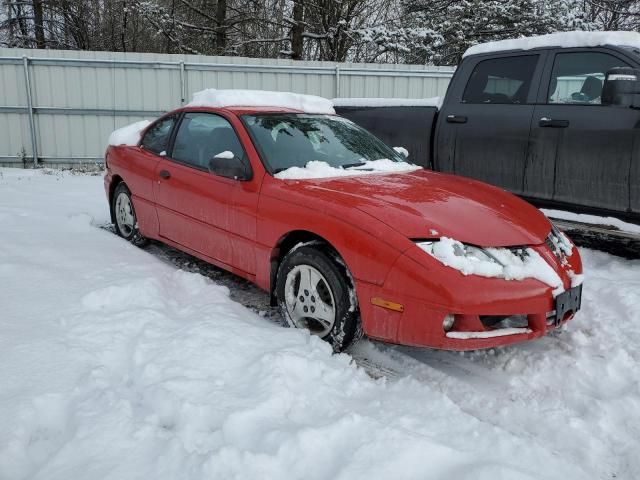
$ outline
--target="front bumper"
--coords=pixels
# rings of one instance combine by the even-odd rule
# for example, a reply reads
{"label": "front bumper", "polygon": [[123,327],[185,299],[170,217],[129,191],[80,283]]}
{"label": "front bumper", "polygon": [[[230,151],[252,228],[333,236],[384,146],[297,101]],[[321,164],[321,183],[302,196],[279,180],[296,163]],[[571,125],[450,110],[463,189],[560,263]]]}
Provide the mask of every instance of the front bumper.
{"label": "front bumper", "polygon": [[[361,283],[357,282],[364,331],[368,336],[392,343],[459,351],[491,348],[539,338],[570,321],[580,308],[581,286],[572,286],[572,277],[583,272],[578,251],[574,248],[572,254],[563,265],[557,264],[557,271],[564,283],[565,291],[554,298],[551,287],[535,279],[508,280],[470,275],[466,276],[451,268],[425,264],[420,252],[408,253],[398,259],[382,286]],[[394,311],[369,303],[370,298],[381,298],[402,306],[402,311]],[[518,318],[521,324],[514,326],[501,324],[500,318]],[[450,330],[446,331],[443,325],[445,318],[452,314],[455,319]]]}

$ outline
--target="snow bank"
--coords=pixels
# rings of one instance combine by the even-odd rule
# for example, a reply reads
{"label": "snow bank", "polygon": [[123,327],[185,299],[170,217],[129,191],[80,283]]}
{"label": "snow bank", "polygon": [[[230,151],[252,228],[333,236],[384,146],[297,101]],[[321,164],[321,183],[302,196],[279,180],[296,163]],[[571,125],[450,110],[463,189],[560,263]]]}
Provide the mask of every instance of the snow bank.
{"label": "snow bank", "polygon": [[348,176],[353,176],[376,173],[395,173],[415,171],[421,169],[422,167],[403,162],[396,162],[386,159],[371,161],[365,161],[362,166],[354,167],[347,169],[333,167],[327,163],[322,161],[311,161],[307,163],[305,167],[291,167],[274,175],[276,178],[284,180],[295,179],[309,179]]}
{"label": "snow bank", "polygon": [[228,107],[273,107],[295,109],[306,113],[325,114],[336,114],[331,101],[322,97],[288,92],[278,92],[258,90],[214,89],[207,89],[194,93],[193,100],[186,106],[197,107],[211,107],[215,108]]}
{"label": "snow bank", "polygon": [[409,106],[423,106],[440,108],[442,104],[442,97],[432,97],[419,99],[409,98],[334,98],[332,101],[334,106],[339,107],[386,107]]}
{"label": "snow bank", "polygon": [[108,145],[115,146],[123,145],[130,146],[135,146],[140,142],[141,133],[151,122],[147,120],[142,120],[118,129],[117,129],[110,134],[108,141]]}
{"label": "snow bank", "polygon": [[[329,346],[299,330],[285,329],[230,300],[227,289],[201,275],[181,271],[154,250],[137,249],[97,226],[109,220],[101,177],[48,174],[32,170],[0,169],[0,221],[3,229],[0,256],[0,426],[0,479],[156,479],[375,480],[379,479],[434,480],[640,478],[640,417],[640,386],[636,374],[640,369],[640,293],[638,286],[640,263],[582,249],[588,279],[583,294],[583,310],[563,331],[526,345],[464,354],[361,342],[359,356],[333,355]],[[354,362],[364,366],[370,360],[394,367],[378,370],[376,381]],[[247,289],[241,279],[237,289]]]}
{"label": "snow bank", "polygon": [[613,217],[606,217],[584,214],[578,214],[571,212],[548,209],[540,209],[547,217],[554,219],[573,221],[587,224],[607,226],[608,227],[613,227],[624,232],[635,233],[640,233],[640,225],[629,223]]}
{"label": "snow bank", "polygon": [[477,275],[490,278],[501,278],[507,280],[522,280],[526,278],[536,279],[552,287],[554,296],[558,295],[565,290],[561,279],[551,266],[534,250],[530,248],[524,248],[517,254],[506,248],[488,248],[482,249],[489,255],[475,254],[464,254],[469,248],[460,242],[447,237],[441,237],[439,241],[433,242],[424,242],[416,244],[424,251],[445,265],[460,271],[464,275]]}
{"label": "snow bank", "polygon": [[500,51],[513,50],[526,50],[543,47],[591,47],[607,45],[614,45],[640,47],[640,33],[623,31],[589,31],[573,31],[569,32],[561,32],[537,36],[491,42],[476,45],[471,47],[464,53],[463,57],[471,55]]}

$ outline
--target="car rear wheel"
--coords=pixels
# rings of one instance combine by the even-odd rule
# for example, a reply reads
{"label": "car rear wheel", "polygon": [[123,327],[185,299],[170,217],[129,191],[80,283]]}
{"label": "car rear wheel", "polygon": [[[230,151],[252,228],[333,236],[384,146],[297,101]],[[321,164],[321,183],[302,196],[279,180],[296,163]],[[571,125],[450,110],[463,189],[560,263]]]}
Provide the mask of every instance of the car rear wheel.
{"label": "car rear wheel", "polygon": [[123,238],[129,241],[136,246],[142,246],[148,241],[140,234],[137,220],[130,191],[123,181],[117,185],[112,198],[112,207],[114,215],[114,221],[116,233]]}
{"label": "car rear wheel", "polygon": [[276,287],[276,294],[282,315],[290,327],[306,329],[330,343],[336,351],[342,351],[361,336],[360,320],[355,293],[349,274],[336,256],[311,246],[302,246],[289,253],[283,260],[278,271]]}

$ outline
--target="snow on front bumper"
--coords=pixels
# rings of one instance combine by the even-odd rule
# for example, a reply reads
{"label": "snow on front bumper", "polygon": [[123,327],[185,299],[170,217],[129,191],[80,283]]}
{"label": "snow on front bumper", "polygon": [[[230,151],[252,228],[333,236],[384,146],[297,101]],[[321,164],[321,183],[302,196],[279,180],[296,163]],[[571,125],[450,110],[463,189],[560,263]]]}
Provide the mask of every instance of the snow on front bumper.
{"label": "snow on front bumper", "polygon": [[[578,309],[581,290],[582,267],[579,253],[575,247],[561,261],[547,244],[530,247],[549,263],[561,280],[562,287],[556,296],[553,288],[539,279],[529,278],[510,280],[463,274],[457,270],[443,265],[417,247],[408,251],[397,260],[381,287],[362,283],[357,286],[365,333],[372,337],[396,343],[454,350],[471,350],[495,347],[538,338],[572,319]],[[391,300],[403,306],[402,311],[394,311],[369,304],[369,299],[374,297]],[[452,327],[447,332],[443,326],[446,317],[451,315],[455,317]],[[578,304],[565,301],[571,294],[578,295]],[[565,303],[557,319],[556,310],[559,300]],[[517,316],[519,323],[512,322]]]}

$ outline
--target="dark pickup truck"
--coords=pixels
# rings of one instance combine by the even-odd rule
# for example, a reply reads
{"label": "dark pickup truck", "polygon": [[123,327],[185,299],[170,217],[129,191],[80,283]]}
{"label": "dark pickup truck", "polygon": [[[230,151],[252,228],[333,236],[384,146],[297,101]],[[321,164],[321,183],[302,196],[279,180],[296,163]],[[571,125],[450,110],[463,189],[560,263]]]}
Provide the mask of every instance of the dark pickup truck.
{"label": "dark pickup truck", "polygon": [[436,170],[471,177],[494,184],[521,196],[540,207],[552,207],[605,216],[612,216],[640,224],[640,34],[637,47],[610,43],[621,37],[628,44],[629,35],[614,31],[612,35],[582,36],[584,47],[574,37],[553,35],[538,38],[537,42],[518,41],[496,42],[496,48],[470,49],[454,74],[440,108],[424,106],[336,106],[338,113],[364,126],[389,144],[408,147],[411,161]]}

